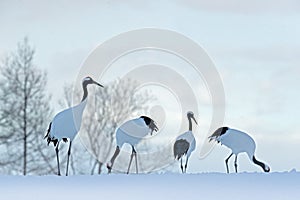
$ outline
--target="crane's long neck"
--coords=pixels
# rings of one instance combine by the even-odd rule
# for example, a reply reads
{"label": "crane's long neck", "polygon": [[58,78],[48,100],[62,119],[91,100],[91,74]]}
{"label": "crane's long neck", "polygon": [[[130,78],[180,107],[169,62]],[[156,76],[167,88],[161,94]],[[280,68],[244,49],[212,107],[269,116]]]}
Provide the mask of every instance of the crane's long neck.
{"label": "crane's long neck", "polygon": [[85,84],[83,84],[83,90],[84,92],[83,97],[81,101],[82,102],[87,98],[88,94],[87,85]]}
{"label": "crane's long neck", "polygon": [[265,172],[269,172],[270,170],[269,166],[268,166],[264,163],[260,161],[258,161],[255,157],[254,155],[252,158],[253,162],[261,167]]}
{"label": "crane's long neck", "polygon": [[192,131],[192,122],[190,117],[188,117],[189,125],[189,131]]}

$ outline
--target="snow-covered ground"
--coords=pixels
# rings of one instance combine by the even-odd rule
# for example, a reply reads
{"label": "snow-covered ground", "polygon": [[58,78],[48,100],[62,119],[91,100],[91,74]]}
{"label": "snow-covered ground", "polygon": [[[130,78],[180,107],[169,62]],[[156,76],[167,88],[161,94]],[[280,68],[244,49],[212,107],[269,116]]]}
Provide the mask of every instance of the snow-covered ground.
{"label": "snow-covered ground", "polygon": [[224,200],[228,199],[232,200],[259,199],[281,200],[286,199],[300,199],[300,173],[295,171],[282,173],[244,173],[234,174],[213,173],[191,174],[150,174],[140,175],[130,174],[132,175],[117,174],[94,176],[71,176],[67,177],[47,176],[0,176],[0,200],[7,200],[13,199],[20,200],[31,200],[38,199],[45,200],[74,199],[78,200],[103,199],[107,200],[118,199],[141,199],[145,200],[172,199],[195,199],[199,200],[204,199],[217,199]]}

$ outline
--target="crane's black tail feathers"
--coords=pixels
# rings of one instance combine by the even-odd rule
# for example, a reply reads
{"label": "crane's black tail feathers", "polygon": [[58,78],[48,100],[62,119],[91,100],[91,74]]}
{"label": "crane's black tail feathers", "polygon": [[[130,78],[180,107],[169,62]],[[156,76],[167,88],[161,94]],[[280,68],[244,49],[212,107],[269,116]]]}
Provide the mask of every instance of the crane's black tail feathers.
{"label": "crane's black tail feathers", "polygon": [[[46,135],[45,134],[44,139],[49,138],[50,134],[50,132],[52,123],[52,121],[49,125]],[[49,144],[49,143],[48,142],[48,144]]]}
{"label": "crane's black tail feathers", "polygon": [[214,140],[217,141],[218,143],[220,142],[216,139],[219,139],[217,138],[226,133],[226,131],[230,128],[226,127],[221,127],[217,129],[212,135],[208,137],[210,143],[213,139]]}
{"label": "crane's black tail feathers", "polygon": [[45,140],[47,137],[47,143],[49,146],[50,142],[54,142],[53,143],[55,147],[58,142],[58,139],[53,138],[50,136],[50,132],[52,123],[52,121],[49,125],[46,135],[44,137]]}
{"label": "crane's black tail feathers", "polygon": [[263,163],[259,161],[255,158],[255,157],[254,155],[252,159],[253,161],[253,162],[261,167],[263,167],[261,168],[265,171],[263,172],[269,172],[270,171],[270,167]]}

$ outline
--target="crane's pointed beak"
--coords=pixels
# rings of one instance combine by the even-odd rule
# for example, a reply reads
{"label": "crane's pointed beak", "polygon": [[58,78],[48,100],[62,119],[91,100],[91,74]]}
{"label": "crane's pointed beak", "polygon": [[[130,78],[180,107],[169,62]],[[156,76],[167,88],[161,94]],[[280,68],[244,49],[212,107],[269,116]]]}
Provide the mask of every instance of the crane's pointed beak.
{"label": "crane's pointed beak", "polygon": [[197,126],[198,124],[195,118],[194,119],[194,115],[192,118],[196,124]]}
{"label": "crane's pointed beak", "polygon": [[94,80],[94,84],[95,84],[101,87],[105,87],[99,83],[95,81]]}

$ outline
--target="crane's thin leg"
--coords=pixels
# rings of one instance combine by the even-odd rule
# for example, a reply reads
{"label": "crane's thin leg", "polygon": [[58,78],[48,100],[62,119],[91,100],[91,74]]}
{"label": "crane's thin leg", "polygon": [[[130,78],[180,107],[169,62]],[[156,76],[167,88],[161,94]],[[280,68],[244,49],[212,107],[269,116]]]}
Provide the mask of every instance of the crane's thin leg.
{"label": "crane's thin leg", "polygon": [[236,174],[237,172],[237,159],[238,155],[236,155],[234,163]]}
{"label": "crane's thin leg", "polygon": [[182,173],[184,173],[183,170],[182,157],[181,158],[181,169]]}
{"label": "crane's thin leg", "polygon": [[229,173],[228,162],[230,158],[233,154],[232,152],[227,159],[225,161],[227,172],[228,173]]}
{"label": "crane's thin leg", "polygon": [[115,160],[118,155],[119,155],[120,151],[120,150],[119,146],[117,146],[113,156],[112,157],[110,161],[111,162],[106,164],[108,165],[106,166],[108,170],[108,174],[111,173],[112,168]]}
{"label": "crane's thin leg", "polygon": [[137,154],[133,146],[133,153],[135,157],[136,168],[136,172],[138,175],[138,165],[137,158]]}
{"label": "crane's thin leg", "polygon": [[59,156],[58,152],[59,154],[59,142],[58,142],[55,149],[56,153],[57,162],[58,170],[58,176],[62,175],[60,173],[60,167]]}
{"label": "crane's thin leg", "polygon": [[185,165],[185,169],[184,173],[186,173],[187,166],[189,157],[187,156]]}
{"label": "crane's thin leg", "polygon": [[132,151],[129,164],[127,172],[127,174],[129,174],[130,168],[132,161],[134,154],[135,156],[135,151],[133,147],[132,146]]}
{"label": "crane's thin leg", "polygon": [[70,141],[68,152],[67,161],[66,174],[66,176],[68,176],[68,172],[69,162],[69,158],[71,153],[71,149],[72,141]]}

